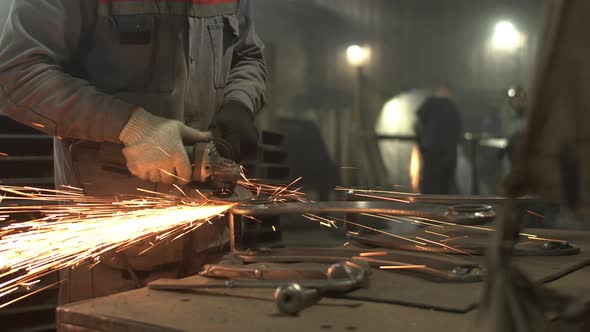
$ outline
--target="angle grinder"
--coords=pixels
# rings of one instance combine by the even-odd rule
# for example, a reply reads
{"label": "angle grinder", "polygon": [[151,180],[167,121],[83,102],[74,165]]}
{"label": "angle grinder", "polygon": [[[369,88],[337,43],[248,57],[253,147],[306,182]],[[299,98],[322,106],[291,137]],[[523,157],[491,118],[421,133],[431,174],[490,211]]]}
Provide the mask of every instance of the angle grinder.
{"label": "angle grinder", "polygon": [[[192,174],[189,184],[183,186],[183,190],[189,197],[197,199],[204,197],[211,199],[221,199],[225,201],[237,202],[247,200],[251,198],[252,194],[249,190],[237,185],[237,181],[241,178],[241,166],[229,158],[232,156],[226,148],[222,140],[218,140],[207,142],[200,142],[190,146],[185,146],[186,151],[192,166]],[[102,164],[102,169],[127,175],[132,176],[131,172],[126,168],[126,160],[121,151],[120,147],[111,146],[107,154],[103,153]]]}

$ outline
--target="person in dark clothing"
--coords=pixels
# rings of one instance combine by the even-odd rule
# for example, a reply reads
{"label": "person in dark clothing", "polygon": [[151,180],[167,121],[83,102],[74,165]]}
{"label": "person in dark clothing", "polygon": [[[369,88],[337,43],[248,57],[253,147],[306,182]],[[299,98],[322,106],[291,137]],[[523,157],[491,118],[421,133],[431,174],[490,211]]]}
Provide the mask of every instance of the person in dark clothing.
{"label": "person in dark clothing", "polygon": [[420,180],[420,191],[424,194],[449,194],[454,182],[457,163],[457,148],[461,138],[462,127],[460,114],[453,100],[452,90],[448,86],[442,85],[435,94],[427,99],[417,111],[416,132],[422,159],[422,164]]}

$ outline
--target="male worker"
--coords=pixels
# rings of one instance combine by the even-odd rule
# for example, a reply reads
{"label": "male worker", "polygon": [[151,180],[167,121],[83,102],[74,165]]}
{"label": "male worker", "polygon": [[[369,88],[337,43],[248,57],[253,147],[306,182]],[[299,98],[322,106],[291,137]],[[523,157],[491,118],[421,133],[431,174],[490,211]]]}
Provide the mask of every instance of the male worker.
{"label": "male worker", "polygon": [[[191,176],[191,163],[183,146],[210,139],[209,129],[228,142],[235,161],[250,156],[255,149],[258,135],[252,119],[262,106],[266,72],[261,43],[253,27],[250,0],[14,0],[0,43],[0,111],[16,120],[56,137],[55,144],[56,183],[82,187],[87,195],[137,194],[136,187],[167,192],[170,184],[184,182]],[[143,255],[137,255],[150,245],[142,244],[111,257],[102,257],[103,262],[90,270],[85,266],[62,272],[61,304],[109,294],[145,285],[146,281],[164,276],[173,277],[187,271],[189,260],[195,269],[228,238],[224,228],[220,223],[200,228],[193,238],[159,245]],[[135,177],[116,172],[109,165],[122,151],[128,168]]]}
{"label": "male worker", "polygon": [[420,182],[420,191],[424,194],[450,194],[455,178],[455,172],[457,165],[457,149],[460,142],[462,130],[461,118],[453,99],[453,91],[446,85],[442,85],[434,95],[426,99],[417,112],[416,132],[422,159]]}

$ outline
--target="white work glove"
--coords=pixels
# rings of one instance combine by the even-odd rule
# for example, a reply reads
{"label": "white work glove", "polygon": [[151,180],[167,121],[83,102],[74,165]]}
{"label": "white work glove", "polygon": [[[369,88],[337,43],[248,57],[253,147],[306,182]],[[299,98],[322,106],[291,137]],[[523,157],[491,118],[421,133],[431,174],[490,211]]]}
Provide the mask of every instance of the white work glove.
{"label": "white work glove", "polygon": [[148,180],[155,183],[174,184],[172,183],[185,184],[191,181],[192,167],[184,145],[192,145],[198,142],[211,140],[211,135],[207,132],[200,131],[187,126],[180,121],[167,119],[153,115],[139,107],[132,115],[119,137],[124,146],[123,153],[127,161],[127,167],[132,174],[143,180]]}

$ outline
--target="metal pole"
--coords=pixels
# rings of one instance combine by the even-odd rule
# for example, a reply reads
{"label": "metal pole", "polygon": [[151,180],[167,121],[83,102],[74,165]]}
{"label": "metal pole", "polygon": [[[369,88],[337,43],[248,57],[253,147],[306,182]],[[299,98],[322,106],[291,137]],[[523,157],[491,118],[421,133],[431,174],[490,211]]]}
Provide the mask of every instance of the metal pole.
{"label": "metal pole", "polygon": [[353,106],[351,117],[350,130],[348,144],[347,167],[349,167],[347,174],[347,186],[353,186],[357,184],[358,164],[359,166],[358,160],[359,156],[358,149],[358,141],[360,138],[359,132],[362,107],[362,73],[363,69],[359,66],[356,71]]}

